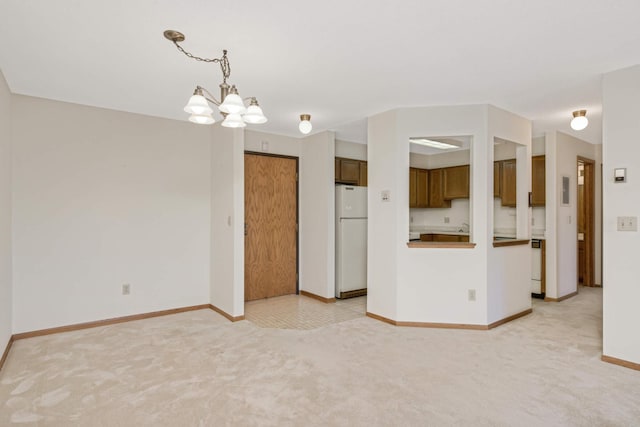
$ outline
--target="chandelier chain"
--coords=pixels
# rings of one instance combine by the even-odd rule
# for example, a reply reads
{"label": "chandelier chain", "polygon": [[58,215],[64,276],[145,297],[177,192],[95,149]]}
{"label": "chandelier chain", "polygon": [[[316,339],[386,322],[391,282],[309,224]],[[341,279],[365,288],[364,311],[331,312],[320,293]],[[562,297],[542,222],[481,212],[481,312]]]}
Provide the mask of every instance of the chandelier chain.
{"label": "chandelier chain", "polygon": [[194,55],[183,48],[176,41],[172,41],[178,50],[188,57],[197,61],[205,62],[210,63],[219,63],[222,71],[223,77],[223,83],[225,83],[229,77],[231,72],[230,65],[227,56],[227,52],[225,49],[223,52],[223,56],[220,58],[204,58]]}

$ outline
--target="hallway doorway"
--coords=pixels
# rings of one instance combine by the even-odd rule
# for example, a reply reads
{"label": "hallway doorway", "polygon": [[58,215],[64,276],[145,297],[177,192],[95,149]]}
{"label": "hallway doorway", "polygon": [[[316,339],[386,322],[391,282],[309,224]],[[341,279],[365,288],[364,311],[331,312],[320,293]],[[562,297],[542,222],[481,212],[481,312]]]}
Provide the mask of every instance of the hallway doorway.
{"label": "hallway doorway", "polygon": [[595,176],[595,161],[587,158],[577,157],[578,180],[577,199],[578,199],[577,208],[577,284],[591,287],[595,285]]}

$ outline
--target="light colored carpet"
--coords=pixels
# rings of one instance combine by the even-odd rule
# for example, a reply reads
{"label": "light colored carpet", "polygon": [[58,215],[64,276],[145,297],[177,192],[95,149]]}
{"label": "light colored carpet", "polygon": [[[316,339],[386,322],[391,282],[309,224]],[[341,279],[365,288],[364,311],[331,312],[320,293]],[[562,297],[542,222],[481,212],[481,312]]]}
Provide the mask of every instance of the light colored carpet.
{"label": "light colored carpet", "polygon": [[439,426],[443,425],[478,426],[632,426],[640,424],[640,372],[601,362],[601,289],[581,289],[579,296],[560,303],[535,303],[533,314],[490,331],[469,331],[396,327],[364,317],[310,330],[264,329],[246,321],[231,323],[212,311],[205,310],[56,335],[16,341],[0,377],[0,424],[29,423],[46,426],[302,426]]}

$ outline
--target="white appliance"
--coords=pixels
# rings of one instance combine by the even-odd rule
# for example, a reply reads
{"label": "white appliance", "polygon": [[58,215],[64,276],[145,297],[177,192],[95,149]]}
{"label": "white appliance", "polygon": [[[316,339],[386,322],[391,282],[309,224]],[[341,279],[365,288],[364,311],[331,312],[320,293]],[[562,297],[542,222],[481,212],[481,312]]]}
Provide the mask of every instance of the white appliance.
{"label": "white appliance", "polygon": [[336,202],[336,237],[335,241],[336,247],[336,262],[335,269],[336,273],[335,292],[337,298],[362,295],[366,293],[367,281],[367,187],[338,185],[335,192]]}
{"label": "white appliance", "polygon": [[532,270],[531,287],[531,291],[532,297],[540,298],[544,298],[545,295],[542,292],[541,285],[542,273],[541,269],[542,263],[542,243],[540,239],[532,239],[531,242],[532,251],[531,262]]}

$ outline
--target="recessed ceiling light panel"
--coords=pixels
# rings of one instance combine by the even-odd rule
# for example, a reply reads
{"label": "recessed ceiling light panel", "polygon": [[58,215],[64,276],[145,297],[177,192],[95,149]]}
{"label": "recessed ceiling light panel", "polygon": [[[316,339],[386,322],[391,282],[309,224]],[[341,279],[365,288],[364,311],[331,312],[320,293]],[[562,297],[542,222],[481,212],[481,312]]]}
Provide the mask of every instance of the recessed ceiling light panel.
{"label": "recessed ceiling light panel", "polygon": [[454,145],[454,141],[448,140],[447,142],[435,140],[436,139],[431,139],[424,137],[409,137],[410,143],[412,143],[429,147],[444,150],[450,149],[461,148],[461,145]]}

